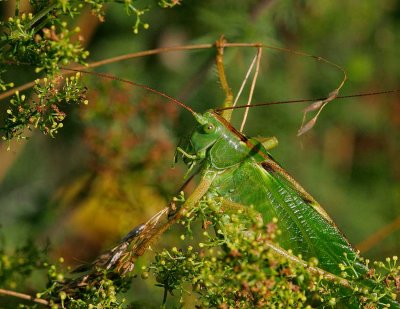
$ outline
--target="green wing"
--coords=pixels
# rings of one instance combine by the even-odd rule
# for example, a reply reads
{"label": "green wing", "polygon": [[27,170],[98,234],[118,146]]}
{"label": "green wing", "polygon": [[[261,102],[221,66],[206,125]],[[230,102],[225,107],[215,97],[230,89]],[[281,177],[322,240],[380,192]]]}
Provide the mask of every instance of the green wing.
{"label": "green wing", "polygon": [[[269,193],[269,202],[274,210],[264,215],[266,221],[273,212],[277,213],[278,225],[282,231],[282,246],[288,248],[292,247],[294,252],[302,254],[306,260],[312,257],[318,258],[320,267],[335,274],[340,274],[339,263],[343,263],[346,254],[348,260],[353,261],[357,259],[357,254],[346,238],[340,231],[322,208],[312,198],[300,191],[298,185],[280,171],[272,171],[260,165],[257,168],[265,181],[265,188]],[[354,267],[359,275],[367,273],[367,268],[356,261]]]}
{"label": "green wing", "polygon": [[[273,218],[278,218],[278,226],[282,233],[277,239],[278,243],[285,249],[291,249],[296,255],[301,254],[305,261],[315,256],[318,260],[320,267],[334,274],[341,274],[338,263],[343,263],[345,253],[349,260],[355,260],[357,254],[342,234],[327,215],[313,199],[281,168],[272,160],[273,165],[264,163],[260,164],[247,160],[221,174],[214,183],[214,189],[222,196],[236,203],[244,205],[251,205],[262,214],[264,222],[271,222]],[[367,268],[357,262],[354,265],[358,274],[363,274],[367,272]]]}

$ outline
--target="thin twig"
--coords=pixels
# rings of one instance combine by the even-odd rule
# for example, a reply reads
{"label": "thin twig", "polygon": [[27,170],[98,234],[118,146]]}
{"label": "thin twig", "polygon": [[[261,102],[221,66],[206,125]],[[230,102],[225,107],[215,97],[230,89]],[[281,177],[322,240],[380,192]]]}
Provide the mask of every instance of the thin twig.
{"label": "thin twig", "polygon": [[0,294],[11,296],[22,299],[32,301],[36,303],[44,305],[49,306],[49,302],[47,300],[36,298],[30,295],[13,291],[9,290],[1,289],[0,287]]}
{"label": "thin twig", "polygon": [[[216,64],[219,81],[223,90],[225,94],[225,99],[223,105],[225,107],[232,106],[233,99],[233,95],[230,87],[229,86],[226,76],[225,71],[223,60],[224,56],[224,49],[226,42],[226,41],[222,35],[219,40],[217,40],[215,44],[217,49]],[[229,121],[231,120],[232,112],[231,110],[228,110],[222,113],[222,117]]]}
{"label": "thin twig", "polygon": [[[102,60],[95,62],[90,63],[87,65],[81,65],[75,66],[69,69],[75,70],[79,70],[99,67],[104,65],[126,60],[140,57],[153,55],[161,53],[188,50],[207,49],[213,47],[213,44],[198,44],[196,45],[192,45],[176,46],[160,48],[138,52],[126,54]],[[32,81],[17,87],[15,87],[1,94],[0,95],[0,100],[4,99],[15,94],[16,91],[22,91],[30,88],[34,86],[36,82]],[[67,73],[63,73],[63,75],[68,75],[73,73],[68,72]]]}
{"label": "thin twig", "polygon": [[99,61],[91,63],[87,66],[81,66],[83,69],[88,67],[92,68],[101,66],[112,63],[130,59],[140,57],[153,55],[168,52],[180,51],[187,50],[191,50],[208,49],[213,47],[213,44],[197,44],[195,45],[188,45],[178,46],[166,47],[148,50],[140,52],[131,53],[119,56],[114,57]]}
{"label": "thin twig", "polygon": [[33,26],[34,24],[47,15],[60,4],[56,2],[57,3],[52,4],[47,7],[46,7],[41,11],[37,13],[37,14],[33,16],[32,20],[28,23],[28,26],[29,28]]}
{"label": "thin twig", "polygon": [[34,86],[36,82],[32,81],[30,82],[29,82],[20,86],[16,87],[13,88],[0,94],[0,100],[4,99],[15,94],[16,91],[22,91],[30,88]]}
{"label": "thin twig", "polygon": [[[160,48],[139,52],[127,54],[91,63],[85,66],[76,66],[71,69],[77,70],[82,69],[93,68],[112,63],[139,57],[153,55],[161,53],[168,52],[187,50],[209,49],[215,46],[214,44],[196,44],[192,45],[188,45],[167,47]],[[223,47],[243,47],[266,48],[279,51],[290,53],[301,56],[310,57],[315,59],[319,61],[322,61],[341,70],[345,74],[344,69],[338,65],[322,57],[316,56],[306,53],[285,48],[278,47],[264,44],[256,43],[230,43],[224,42]],[[0,94],[0,100],[10,96],[14,94],[16,90],[24,90],[29,88],[33,86],[35,82],[31,82],[26,84],[22,85]],[[221,111],[225,110],[232,109],[232,107],[224,107],[224,108],[217,109]],[[344,76],[343,80],[338,88],[341,88],[347,76]]]}

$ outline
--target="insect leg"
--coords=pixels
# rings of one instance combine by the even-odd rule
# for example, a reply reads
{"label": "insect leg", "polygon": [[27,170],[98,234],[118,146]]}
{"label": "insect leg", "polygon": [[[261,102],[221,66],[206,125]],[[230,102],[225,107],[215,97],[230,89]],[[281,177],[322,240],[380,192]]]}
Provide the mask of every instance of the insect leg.
{"label": "insect leg", "polygon": [[179,152],[185,157],[189,159],[194,160],[198,158],[196,155],[193,155],[189,154],[182,149],[181,147],[177,147],[176,150],[178,152]]}
{"label": "insect leg", "polygon": [[100,256],[93,264],[98,267],[115,270],[123,276],[132,271],[134,267],[136,259],[145,253],[147,249],[156,238],[161,235],[173,225],[178,220],[187,214],[207,192],[215,176],[209,174],[208,177],[203,177],[196,188],[181,206],[176,207],[175,202],[171,202],[169,206],[164,208],[144,224],[137,227],[125,236],[121,243],[109,251]]}

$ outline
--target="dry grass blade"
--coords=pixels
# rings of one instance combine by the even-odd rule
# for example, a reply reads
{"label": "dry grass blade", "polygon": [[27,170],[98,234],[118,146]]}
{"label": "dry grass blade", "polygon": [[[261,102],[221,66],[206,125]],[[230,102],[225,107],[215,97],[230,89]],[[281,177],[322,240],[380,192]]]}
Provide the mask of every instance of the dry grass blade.
{"label": "dry grass blade", "polygon": [[298,131],[297,136],[300,136],[313,128],[316,123],[318,116],[318,115],[309,120],[305,125],[302,125],[300,129]]}
{"label": "dry grass blade", "polygon": [[[337,98],[339,93],[340,88],[342,87],[345,81],[346,77],[346,74],[345,77],[340,86],[329,94],[327,98],[323,100],[319,100],[315,102],[314,102],[304,109],[303,119],[302,124],[298,132],[297,136],[300,136],[308,131],[313,128],[323,108],[330,102]],[[309,121],[304,125],[305,120],[308,113],[314,111],[318,110],[317,114]]]}

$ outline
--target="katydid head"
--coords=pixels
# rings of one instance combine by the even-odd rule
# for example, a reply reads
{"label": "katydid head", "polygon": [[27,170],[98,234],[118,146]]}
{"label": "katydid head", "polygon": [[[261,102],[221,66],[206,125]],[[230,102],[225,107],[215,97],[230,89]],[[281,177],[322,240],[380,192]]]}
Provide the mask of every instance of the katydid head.
{"label": "katydid head", "polygon": [[196,162],[206,159],[217,169],[225,168],[241,162],[248,155],[249,151],[246,144],[247,138],[231,126],[224,118],[213,111],[208,111],[203,114],[194,114],[198,124],[194,129],[191,134],[188,142],[183,149],[179,147],[177,149],[182,155],[184,162],[188,164],[190,170]]}
{"label": "katydid head", "polygon": [[187,147],[186,151],[199,157],[199,159],[204,158],[206,152],[220,137],[223,133],[224,127],[215,117],[211,111],[207,111],[206,113],[202,114],[193,114],[198,123],[191,135],[189,144]]}
{"label": "katydid head", "polygon": [[213,111],[208,111],[203,114],[194,114],[198,124],[192,132],[189,141],[184,149],[178,147],[177,149],[182,155],[184,162],[189,164],[189,172],[196,163],[196,162],[205,160],[210,167],[220,170],[228,168],[241,163],[247,160],[258,162],[264,161],[268,154],[267,150],[263,147],[262,143],[256,140],[245,136],[234,128],[230,123],[217,112]]}

